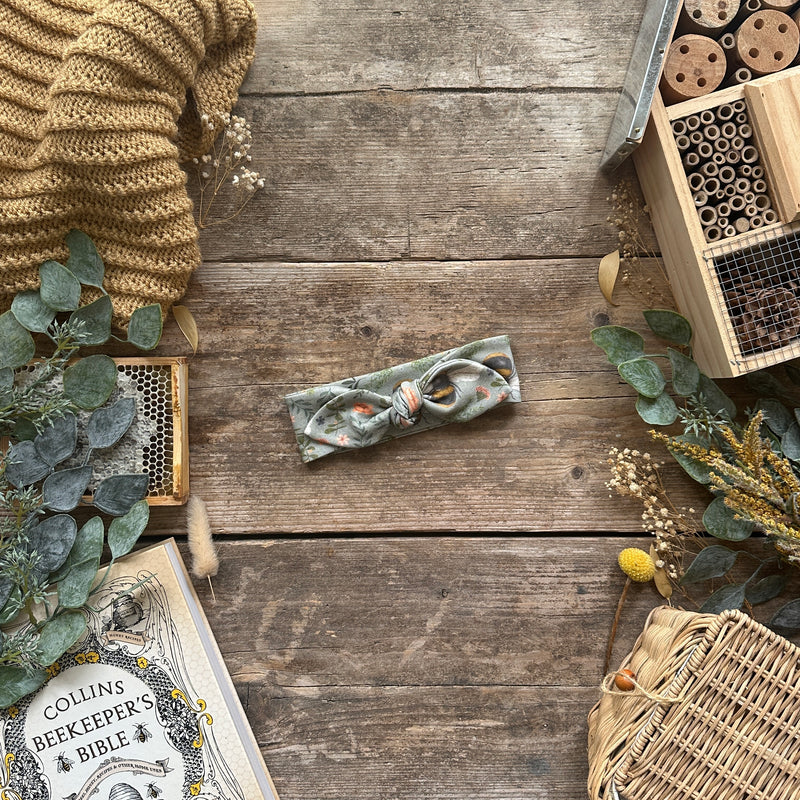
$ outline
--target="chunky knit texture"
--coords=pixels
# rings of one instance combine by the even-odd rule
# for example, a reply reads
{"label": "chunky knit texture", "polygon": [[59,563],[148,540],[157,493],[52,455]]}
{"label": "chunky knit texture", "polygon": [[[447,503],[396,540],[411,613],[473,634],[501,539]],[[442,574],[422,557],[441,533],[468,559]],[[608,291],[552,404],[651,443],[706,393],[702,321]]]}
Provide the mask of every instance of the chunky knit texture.
{"label": "chunky knit texture", "polygon": [[158,301],[166,309],[184,293],[191,272],[200,262],[196,227],[180,161],[208,152],[217,133],[200,120],[205,113],[213,120],[233,107],[240,85],[253,56],[256,31],[255,13],[250,0],[0,0],[0,310],[6,309],[15,293],[39,286],[38,267],[45,259],[65,260],[67,253],[63,238],[72,227],[85,231],[94,241],[106,264],[105,286],[114,304],[116,321],[123,324],[136,307]]}

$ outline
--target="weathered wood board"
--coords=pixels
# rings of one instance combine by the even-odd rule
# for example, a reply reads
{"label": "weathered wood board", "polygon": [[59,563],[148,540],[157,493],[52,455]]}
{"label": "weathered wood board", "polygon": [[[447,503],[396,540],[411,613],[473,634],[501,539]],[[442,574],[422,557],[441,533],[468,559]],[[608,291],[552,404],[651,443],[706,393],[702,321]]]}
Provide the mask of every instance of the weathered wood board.
{"label": "weathered wood board", "polygon": [[[207,585],[196,583],[209,620],[282,800],[453,798],[570,798],[585,798],[587,714],[597,699],[610,623],[625,579],[615,562],[619,549],[632,544],[648,547],[648,539],[612,538],[380,537],[368,538],[287,539],[255,542],[225,541],[220,547],[222,567],[214,582],[217,601],[213,604]],[[631,648],[650,610],[661,602],[651,583],[632,587],[624,607],[612,661],[615,666]]]}
{"label": "weathered wood board", "polygon": [[[609,307],[597,289],[594,259],[507,262],[348,264],[204,264],[194,278],[186,302],[200,326],[200,349],[190,363],[190,440],[192,489],[207,501],[215,529],[222,533],[365,531],[638,531],[640,510],[634,503],[608,496],[606,459],[610,446],[634,447],[659,453],[634,409],[635,395],[589,339],[592,327],[610,322],[643,329],[639,301],[620,290],[618,307]],[[509,334],[520,374],[523,403],[490,412],[468,424],[449,426],[306,465],[301,462],[283,397],[287,392],[371,371],[501,332]],[[665,472],[676,505],[700,505],[708,496],[672,462]],[[182,347],[173,330],[163,346]],[[172,517],[165,514],[163,524],[168,531]]]}
{"label": "weathered wood board", "polygon": [[461,2],[418,0],[396,4],[376,2],[352,4],[335,1],[324,3],[313,0],[254,0],[259,18],[259,41],[255,61],[242,90],[248,94],[320,94],[388,88],[399,90],[479,89],[584,88],[618,91],[627,66],[644,4],[609,0],[593,7],[589,16],[580,5],[552,0],[534,0],[512,5],[496,0],[465,0]]}
{"label": "weathered wood board", "polygon": [[608,194],[621,175],[631,175],[630,164],[613,176],[599,174],[598,167],[616,103],[615,94],[588,90],[472,93],[379,91],[316,96],[245,96],[238,106],[253,126],[252,162],[268,182],[237,221],[209,230],[200,240],[206,260],[369,261],[444,259],[496,259],[602,255],[617,246],[617,232],[608,222]]}

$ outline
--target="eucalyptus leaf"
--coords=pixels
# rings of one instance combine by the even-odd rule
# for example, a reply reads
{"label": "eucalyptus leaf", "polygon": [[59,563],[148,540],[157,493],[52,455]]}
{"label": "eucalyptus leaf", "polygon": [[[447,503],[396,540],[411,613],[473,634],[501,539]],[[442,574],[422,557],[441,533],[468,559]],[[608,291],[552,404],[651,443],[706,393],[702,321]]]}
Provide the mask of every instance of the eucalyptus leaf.
{"label": "eucalyptus leaf", "polygon": [[18,321],[11,311],[7,311],[0,315],[0,368],[16,369],[23,366],[29,362],[35,354],[35,343],[30,333]]}
{"label": "eucalyptus leaf", "polygon": [[40,290],[41,299],[45,304],[56,311],[72,311],[79,307],[81,292],[81,284],[74,274],[63,265],[55,261],[46,261],[40,266],[39,271],[41,285]]}
{"label": "eucalyptus leaf", "polygon": [[162,331],[162,310],[160,304],[153,304],[136,309],[131,316],[128,326],[128,341],[141,350],[150,350],[156,347],[160,339]]}
{"label": "eucalyptus leaf", "polygon": [[47,672],[43,670],[28,671],[20,667],[0,666],[0,708],[6,708],[17,702],[25,696],[39,689],[44,683],[47,678]]}
{"label": "eucalyptus leaf", "polygon": [[106,355],[98,354],[85,357],[68,367],[63,374],[63,385],[66,396],[80,408],[90,410],[97,408],[107,401],[116,385],[117,377],[117,368],[113,359]]}
{"label": "eucalyptus leaf", "polygon": [[78,531],[75,541],[66,561],[61,570],[63,576],[58,581],[58,596],[60,604],[66,608],[79,608],[87,602],[91,588],[98,571],[103,550],[104,534],[104,526],[100,517],[93,517]]}
{"label": "eucalyptus leaf", "polygon": [[103,480],[98,486],[92,499],[92,504],[100,510],[115,516],[121,516],[128,513],[133,505],[145,497],[149,483],[149,476],[145,474],[125,474],[111,476]]}
{"label": "eucalyptus leaf", "polygon": [[77,532],[77,524],[73,518],[65,513],[45,518],[28,532],[28,552],[36,551],[40,557],[38,568],[41,573],[46,575],[60,568],[65,561],[74,543]]}
{"label": "eucalyptus leaf", "polygon": [[[676,461],[692,479],[701,484],[706,485],[711,482],[709,466],[700,461],[678,452],[672,453]],[[679,441],[691,444],[703,444],[698,438],[692,434],[685,434],[674,437]]]}
{"label": "eucalyptus leaf", "polygon": [[769,622],[769,626],[775,628],[782,630],[793,631],[800,630],[800,599],[795,599],[786,604],[776,612]]}
{"label": "eucalyptus leaf", "polygon": [[745,585],[731,585],[729,584],[722,587],[714,592],[703,604],[700,609],[700,612],[705,613],[718,614],[725,610],[732,609],[736,610],[740,609],[745,599]]}
{"label": "eucalyptus leaf", "polygon": [[795,461],[800,461],[800,427],[796,421],[792,423],[781,438],[780,446],[785,457]]}
{"label": "eucalyptus leaf", "polygon": [[796,385],[800,385],[800,367],[796,366],[793,362],[789,362],[784,365],[785,371],[790,381]]}
{"label": "eucalyptus leaf", "polygon": [[88,465],[74,468],[61,470],[51,473],[44,482],[42,489],[44,507],[60,512],[66,512],[74,510],[80,503],[82,497],[86,490],[92,474],[92,467]]}
{"label": "eucalyptus leaf", "polygon": [[794,421],[792,413],[779,401],[773,398],[761,398],[757,405],[757,409],[763,411],[764,421],[767,426],[776,436],[780,437],[784,435]]}
{"label": "eucalyptus leaf", "polygon": [[701,549],[684,573],[680,581],[681,585],[703,581],[723,576],[732,568],[737,558],[737,553],[721,545],[712,545]]}
{"label": "eucalyptus leaf", "polygon": [[7,464],[4,475],[7,481],[15,487],[19,488],[34,484],[49,474],[51,467],[38,453],[34,441],[26,440],[11,444],[7,452]]}
{"label": "eucalyptus leaf", "polygon": [[0,368],[0,392],[7,392],[13,389],[14,381],[14,370],[8,367]]}
{"label": "eucalyptus leaf", "polygon": [[67,266],[82,284],[102,288],[104,273],[104,264],[89,236],[76,228],[67,233],[66,240],[70,253],[67,263]]}
{"label": "eucalyptus leaf", "polygon": [[604,326],[592,330],[591,335],[592,341],[605,352],[609,362],[617,366],[623,362],[635,359],[644,355],[644,340],[642,336],[633,330],[619,326]]}
{"label": "eucalyptus leaf", "polygon": [[56,418],[38,434],[34,440],[34,446],[39,457],[52,467],[71,456],[75,450],[77,443],[77,418],[71,412],[67,412],[63,416]]}
{"label": "eucalyptus leaf", "polygon": [[57,312],[43,302],[39,290],[29,290],[16,295],[12,301],[11,310],[18,322],[29,331],[36,332],[45,332],[53,321]]}
{"label": "eucalyptus leaf", "polygon": [[111,406],[104,406],[94,411],[89,419],[86,428],[90,446],[94,449],[104,449],[112,446],[123,436],[130,426],[136,414],[136,402],[134,398],[127,397],[119,400]]}
{"label": "eucalyptus leaf", "polygon": [[729,541],[741,541],[748,538],[755,529],[755,525],[749,521],[736,518],[736,512],[725,504],[724,498],[720,496],[715,498],[708,506],[703,515],[703,523],[707,532],[717,538]]}
{"label": "eucalyptus leaf", "polygon": [[639,358],[623,362],[618,365],[618,371],[621,377],[635,389],[639,394],[649,398],[656,398],[663,392],[666,382],[660,368],[653,362],[646,358]]}
{"label": "eucalyptus leaf", "polygon": [[643,315],[650,329],[659,337],[676,344],[685,346],[690,344],[692,336],[692,327],[686,318],[674,311],[654,309],[644,311]]}
{"label": "eucalyptus leaf", "polygon": [[103,344],[108,340],[111,334],[111,325],[113,309],[110,298],[106,295],[102,296],[90,304],[80,307],[70,315],[70,322],[78,322],[83,323],[74,339],[81,345],[90,346]]}
{"label": "eucalyptus leaf", "polygon": [[69,610],[52,618],[45,624],[40,633],[37,654],[40,663],[47,665],[52,664],[77,642],[86,629],[86,619],[83,613],[77,610]]}
{"label": "eucalyptus leaf", "polygon": [[702,394],[705,399],[708,409],[713,412],[725,412],[732,420],[736,415],[736,405],[719,387],[714,381],[702,373],[698,383],[698,393]]}
{"label": "eucalyptus leaf", "polygon": [[785,587],[788,579],[783,575],[778,574],[773,574],[762,579],[753,585],[746,588],[746,599],[750,604],[755,605],[771,600],[778,596]]}
{"label": "eucalyptus leaf", "polygon": [[678,418],[678,409],[671,397],[663,391],[657,398],[650,398],[640,395],[637,399],[635,407],[639,415],[647,424],[665,426],[672,424]]}
{"label": "eucalyptus leaf", "polygon": [[758,394],[771,397],[789,396],[784,385],[771,374],[763,371],[757,371],[746,375],[746,381],[750,389]]}
{"label": "eucalyptus leaf", "polygon": [[21,417],[16,420],[13,430],[13,438],[19,441],[33,441],[38,434],[38,430],[33,422],[25,417]]}
{"label": "eucalyptus leaf", "polygon": [[134,504],[128,513],[111,521],[108,532],[108,543],[113,559],[128,554],[146,527],[149,519],[149,504],[143,499]]}
{"label": "eucalyptus leaf", "polygon": [[695,394],[698,388],[700,377],[700,371],[695,362],[690,358],[671,348],[668,348],[668,355],[672,370],[672,384],[675,392],[682,396],[687,397]]}

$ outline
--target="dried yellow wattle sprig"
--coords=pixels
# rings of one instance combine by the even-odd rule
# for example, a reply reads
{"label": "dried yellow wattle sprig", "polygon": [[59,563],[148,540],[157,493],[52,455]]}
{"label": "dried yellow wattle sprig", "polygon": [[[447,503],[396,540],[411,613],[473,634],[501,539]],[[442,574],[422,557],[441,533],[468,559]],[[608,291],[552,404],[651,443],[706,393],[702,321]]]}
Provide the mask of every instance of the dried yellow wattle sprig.
{"label": "dried yellow wattle sprig", "polygon": [[797,503],[800,492],[800,483],[789,462],[773,449],[771,442],[760,434],[764,414],[759,410],[740,434],[730,425],[720,426],[719,431],[730,450],[730,456],[715,447],[690,443],[656,432],[650,432],[654,439],[661,442],[674,453],[686,456],[708,467],[710,474],[710,488],[724,497],[725,504],[741,518],[752,522],[769,535],[800,542],[800,519],[797,512]]}

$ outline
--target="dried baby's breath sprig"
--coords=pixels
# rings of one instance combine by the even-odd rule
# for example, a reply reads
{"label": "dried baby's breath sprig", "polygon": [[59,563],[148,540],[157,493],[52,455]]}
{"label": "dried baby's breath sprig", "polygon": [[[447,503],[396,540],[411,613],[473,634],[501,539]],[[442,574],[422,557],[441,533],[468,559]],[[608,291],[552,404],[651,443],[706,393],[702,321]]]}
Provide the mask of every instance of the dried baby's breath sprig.
{"label": "dried baby's breath sprig", "polygon": [[620,259],[620,271],[619,282],[635,295],[641,294],[645,304],[651,306],[659,302],[663,302],[662,293],[656,290],[650,273],[650,266],[643,263],[642,258],[650,259],[657,269],[663,282],[669,287],[669,282],[661,260],[648,244],[643,231],[651,229],[651,224],[648,209],[643,203],[639,193],[630,179],[622,179],[615,187],[607,199],[613,209],[607,219],[617,230]]}
{"label": "dried baby's breath sprig", "polygon": [[693,508],[679,509],[671,501],[663,485],[658,465],[649,453],[628,448],[620,449],[611,447],[608,461],[612,476],[605,486],[620,495],[633,498],[641,502],[643,509],[641,516],[643,529],[655,536],[656,568],[663,571],[673,583],[677,583],[682,575],[684,554],[702,546],[697,533],[699,526],[692,516],[696,513]]}
{"label": "dried baby's breath sprig", "polygon": [[[199,197],[197,213],[197,224],[201,229],[228,222],[238,216],[258,191],[264,187],[265,182],[258,172],[251,169],[252,157],[250,153],[252,142],[252,131],[249,123],[244,116],[226,114],[213,115],[203,114],[200,121],[211,130],[222,130],[210,152],[192,160],[199,187]],[[220,219],[210,220],[212,207],[223,195],[230,200],[234,210]]]}
{"label": "dried baby's breath sprig", "polygon": [[211,578],[217,574],[219,567],[219,561],[212,535],[207,509],[203,500],[198,495],[191,495],[188,502],[187,511],[187,528],[189,549],[192,557],[192,573],[196,578],[207,578],[214,601],[215,597]]}

